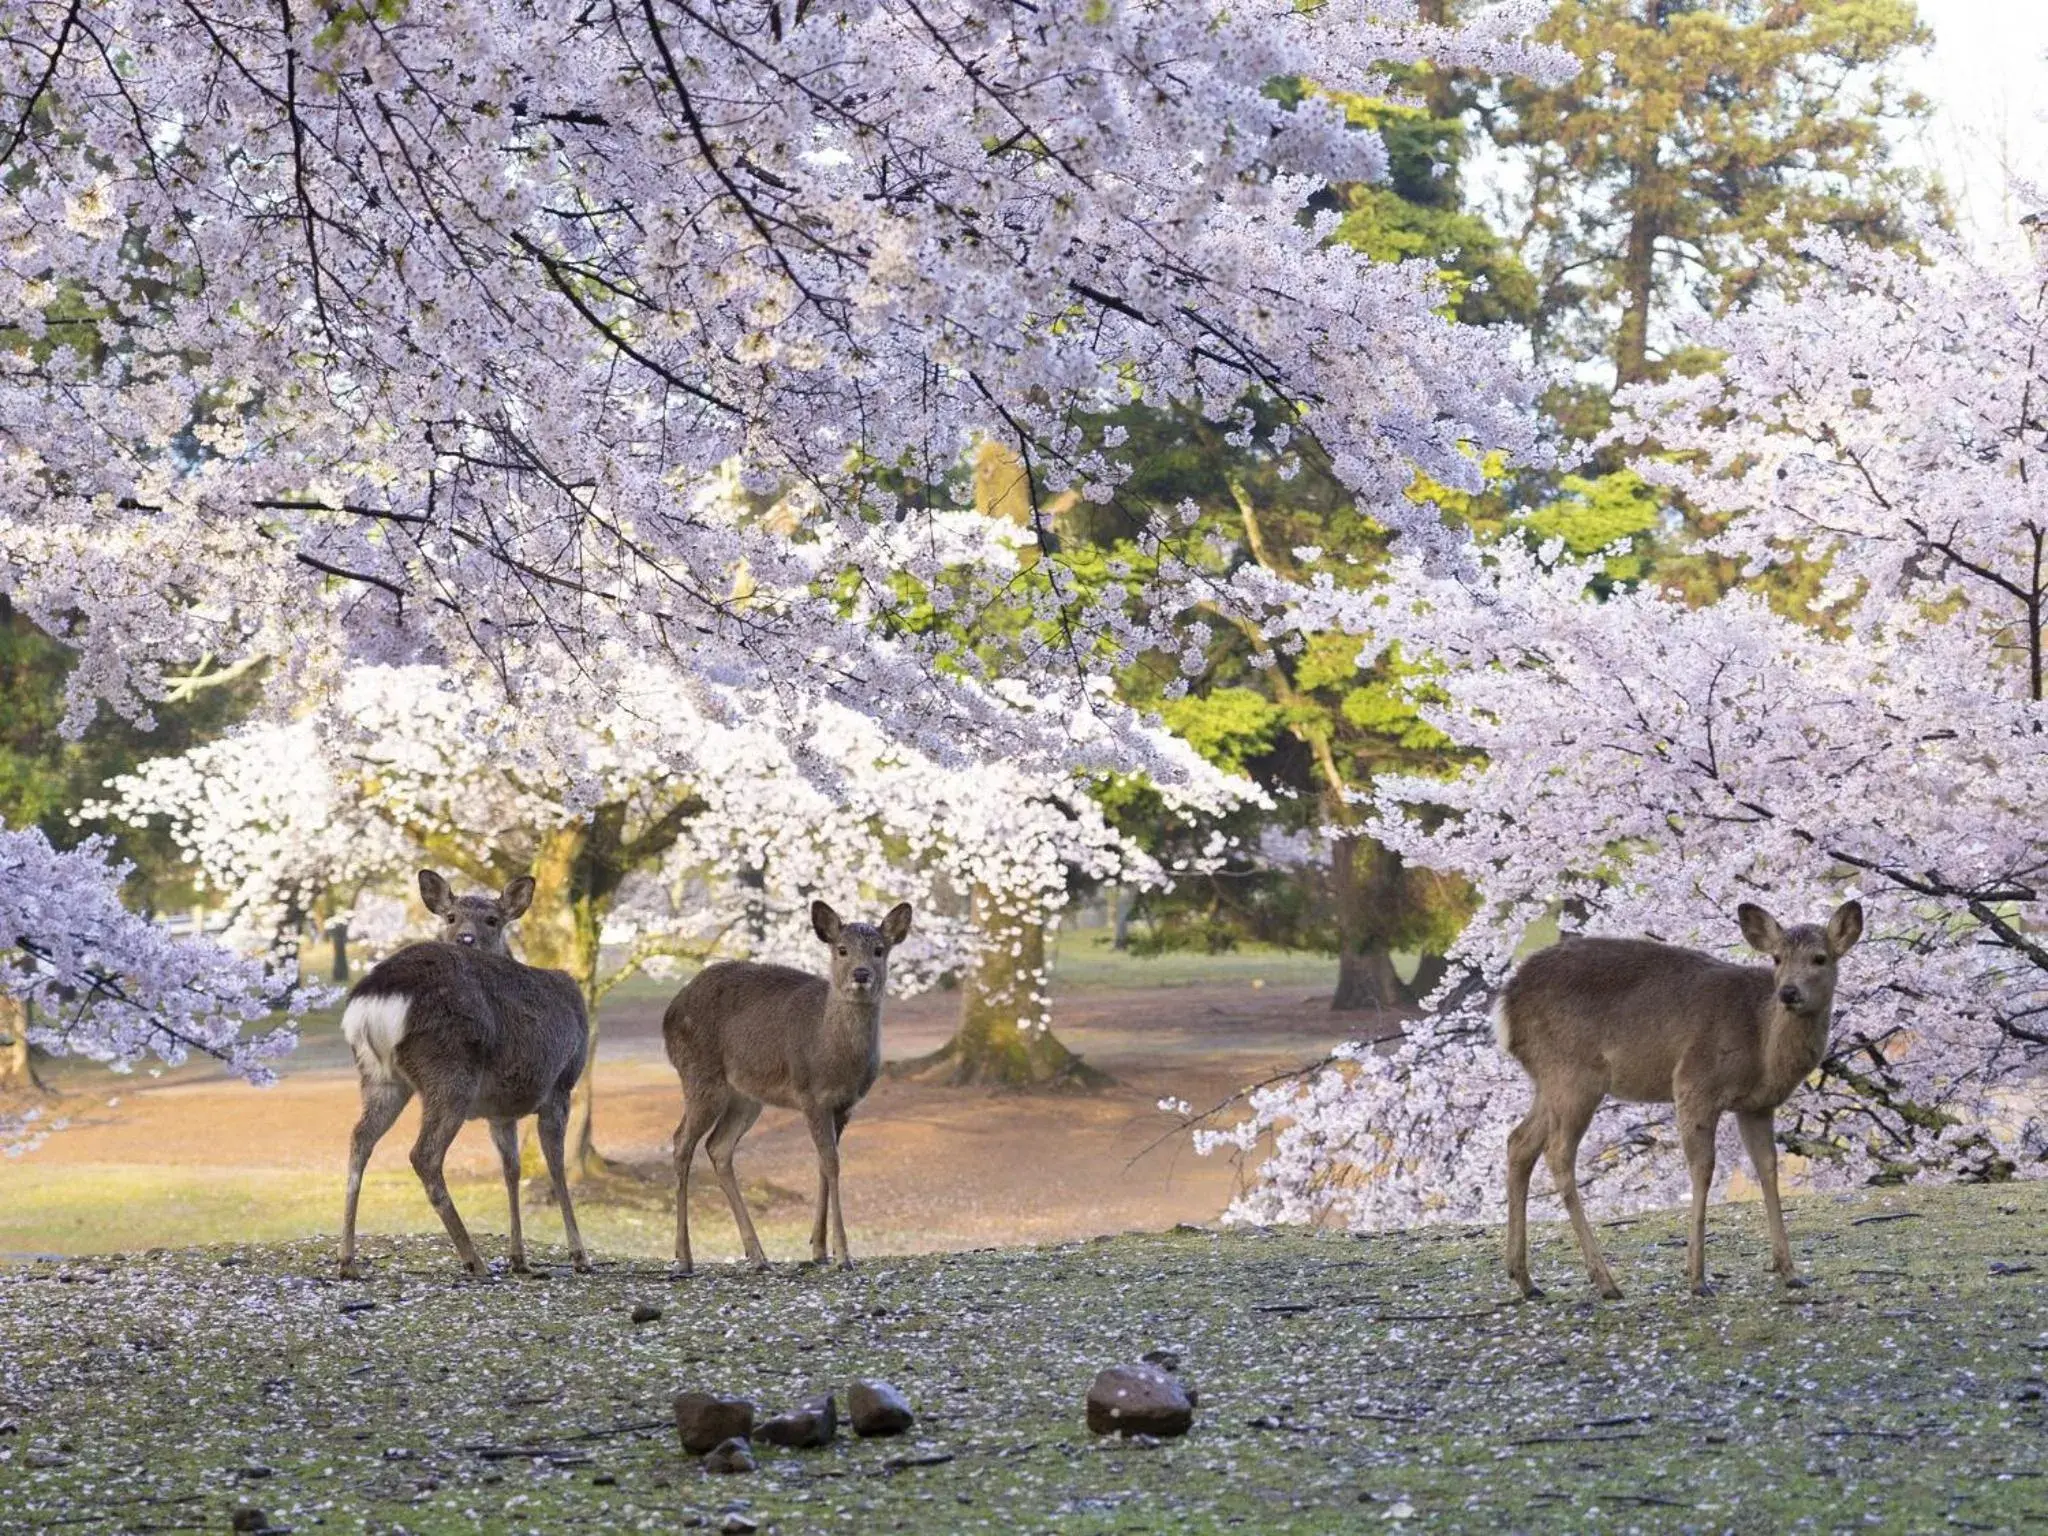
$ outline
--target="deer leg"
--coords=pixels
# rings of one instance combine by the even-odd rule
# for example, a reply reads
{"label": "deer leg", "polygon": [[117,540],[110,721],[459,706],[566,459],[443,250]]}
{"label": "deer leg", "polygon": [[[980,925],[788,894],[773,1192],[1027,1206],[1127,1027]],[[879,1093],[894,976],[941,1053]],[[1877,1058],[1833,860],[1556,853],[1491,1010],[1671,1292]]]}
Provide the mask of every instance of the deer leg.
{"label": "deer leg", "polygon": [[733,1158],[737,1144],[761,1113],[762,1103],[735,1093],[710,1134],[707,1149],[715,1174],[734,1214],[748,1262],[757,1269],[767,1269],[768,1261],[750,1218],[735,1174]]}
{"label": "deer leg", "polygon": [[852,1267],[840,1205],[840,1172],[838,1150],[839,1134],[845,1122],[844,1115],[831,1109],[815,1108],[807,1111],[807,1119],[819,1160],[821,1183],[820,1209],[814,1233],[814,1253],[823,1260],[823,1233],[828,1205],[830,1210],[834,1255],[841,1267]]}
{"label": "deer leg", "polygon": [[1803,1288],[1809,1283],[1796,1274],[1782,1213],[1777,1176],[1777,1151],[1775,1143],[1773,1111],[1737,1113],[1737,1124],[1760,1185],[1771,1241],[1773,1270],[1788,1288]]}
{"label": "deer leg", "polygon": [[500,1157],[508,1198],[510,1225],[510,1267],[514,1273],[526,1273],[528,1269],[523,1242],[520,1201],[520,1160],[516,1120],[495,1119],[490,1122],[491,1135]]}
{"label": "deer leg", "polygon": [[563,1219],[566,1239],[570,1248],[573,1268],[579,1273],[589,1273],[592,1267],[577,1224],[566,1174],[565,1138],[570,1102],[570,1088],[562,1087],[541,1104],[538,1114],[538,1133],[551,1181]]}
{"label": "deer leg", "polygon": [[[811,1241],[813,1263],[824,1265],[828,1259],[827,1236],[828,1210],[831,1206],[834,1193],[833,1181],[827,1178],[822,1157],[820,1162],[818,1203]],[[843,1109],[834,1112],[834,1145],[842,1136],[851,1111]],[[846,1251],[841,1222],[841,1253],[843,1258]]]}
{"label": "deer leg", "polygon": [[1508,1140],[1507,1173],[1508,1216],[1506,1238],[1507,1273],[1526,1299],[1539,1299],[1544,1293],[1530,1279],[1527,1249],[1526,1210],[1530,1179],[1549,1135],[1547,1114],[1539,1094],[1527,1117],[1510,1134]]}
{"label": "deer leg", "polygon": [[345,1277],[356,1277],[355,1238],[360,1188],[365,1167],[378,1141],[386,1134],[412,1096],[411,1086],[397,1079],[385,1079],[375,1083],[365,1082],[362,1089],[363,1110],[352,1132],[339,1260],[340,1273]]}
{"label": "deer leg", "polygon": [[429,1102],[425,1107],[421,1129],[411,1154],[411,1163],[425,1190],[430,1202],[441,1219],[466,1269],[473,1274],[483,1274],[484,1266],[447,1189],[444,1174],[444,1158],[465,1118],[460,1110],[437,1106]]}
{"label": "deer leg", "polygon": [[690,1168],[698,1144],[715,1125],[727,1102],[725,1098],[706,1090],[687,1092],[684,1118],[679,1123],[673,1142],[676,1179],[676,1238],[675,1257],[680,1273],[687,1275],[693,1271],[688,1205]]}
{"label": "deer leg", "polygon": [[1698,1296],[1712,1296],[1715,1290],[1707,1281],[1704,1254],[1707,1199],[1715,1168],[1715,1135],[1720,1112],[1680,1103],[1678,1112],[1681,1140],[1691,1174],[1692,1196],[1688,1251],[1688,1277],[1693,1293]]}
{"label": "deer leg", "polygon": [[1575,1180],[1575,1164],[1581,1141],[1602,1096],[1597,1094],[1552,1111],[1547,1154],[1553,1181],[1568,1213],[1593,1285],[1603,1299],[1620,1300],[1622,1294],[1605,1263],[1581,1201]]}

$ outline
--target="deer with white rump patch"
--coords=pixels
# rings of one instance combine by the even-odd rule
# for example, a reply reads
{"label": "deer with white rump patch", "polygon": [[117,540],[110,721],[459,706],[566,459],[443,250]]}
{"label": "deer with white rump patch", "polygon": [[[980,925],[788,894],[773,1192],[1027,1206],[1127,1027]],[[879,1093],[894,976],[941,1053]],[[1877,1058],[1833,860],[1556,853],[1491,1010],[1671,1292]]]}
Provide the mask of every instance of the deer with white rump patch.
{"label": "deer with white rump patch", "polygon": [[564,1138],[571,1093],[585,1066],[587,1016],[580,988],[563,972],[526,966],[508,955],[507,927],[528,909],[535,886],[531,877],[516,878],[501,895],[453,895],[445,879],[428,869],[418,875],[422,900],[442,922],[442,939],[408,945],[382,961],[351,991],[340,1025],[359,1067],[363,1109],[352,1135],[340,1257],[343,1275],[355,1274],[355,1228],[362,1175],[372,1151],[416,1091],[422,1100],[422,1123],[410,1160],[468,1271],[479,1275],[484,1266],[447,1190],[442,1168],[448,1148],[466,1120],[485,1118],[500,1156],[510,1204],[510,1258],[514,1272],[527,1271],[520,1216],[517,1120],[537,1113],[539,1136],[577,1270],[589,1269],[565,1177]]}
{"label": "deer with white rump patch", "polygon": [[1838,961],[1863,933],[1863,910],[1849,901],[1822,925],[1783,927],[1764,909],[1745,902],[1736,913],[1745,940],[1776,963],[1770,968],[1732,964],[1691,950],[1645,940],[1570,938],[1529,957],[1511,979],[1495,1011],[1496,1041],[1525,1068],[1536,1088],[1532,1110],[1508,1137],[1507,1268],[1526,1298],[1540,1297],[1527,1268],[1526,1204],[1536,1158],[1545,1154],[1595,1288],[1609,1300],[1621,1295],[1598,1247],[1578,1194],[1574,1169],[1581,1139],[1603,1099],[1673,1104],[1693,1187],[1687,1272],[1694,1294],[1709,1295],[1704,1256],[1706,1198],[1714,1172],[1716,1131],[1723,1112],[1733,1112],[1761,1188],[1772,1248],[1772,1268],[1787,1287],[1800,1287],[1785,1231],[1777,1181],[1774,1112],[1821,1062],[1828,1042]]}
{"label": "deer with white rump patch", "polygon": [[707,1155],[733,1212],[751,1265],[764,1269],[768,1261],[751,1222],[734,1170],[734,1149],[768,1103],[802,1111],[816,1147],[820,1172],[818,1207],[812,1234],[813,1260],[826,1262],[828,1212],[834,1256],[842,1266],[851,1266],[841,1209],[838,1145],[848,1118],[881,1071],[880,1017],[889,953],[909,934],[913,909],[900,903],[877,925],[846,923],[821,900],[810,908],[815,933],[831,950],[830,980],[788,967],[748,962],[724,962],[706,967],[671,1001],[662,1022],[667,1052],[682,1081],[686,1109],[674,1139],[677,1224],[676,1261],[683,1274],[692,1270],[688,1209],[689,1168],[698,1143],[708,1135]]}

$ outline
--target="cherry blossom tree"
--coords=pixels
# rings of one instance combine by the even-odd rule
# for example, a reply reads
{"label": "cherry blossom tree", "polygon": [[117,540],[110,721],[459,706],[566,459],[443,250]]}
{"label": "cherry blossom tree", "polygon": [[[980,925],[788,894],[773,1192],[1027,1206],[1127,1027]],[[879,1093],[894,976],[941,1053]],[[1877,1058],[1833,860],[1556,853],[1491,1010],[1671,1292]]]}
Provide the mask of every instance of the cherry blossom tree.
{"label": "cherry blossom tree", "polygon": [[[128,867],[108,861],[105,845],[93,839],[72,850],[56,850],[39,829],[0,829],[0,998],[16,1005],[9,1013],[26,1020],[28,1042],[54,1054],[84,1056],[124,1072],[148,1057],[174,1066],[198,1052],[255,1083],[271,1079],[271,1062],[295,1044],[295,1030],[287,1023],[244,1034],[245,1026],[267,1022],[281,1009],[293,1017],[321,998],[318,989],[299,988],[259,960],[244,959],[204,939],[181,939],[123,907],[119,892]],[[0,1110],[0,1148],[17,1152],[39,1135],[39,1109]]]}
{"label": "cherry blossom tree", "polygon": [[[346,913],[362,895],[409,887],[415,867],[429,862],[495,886],[531,871],[539,891],[520,932],[526,959],[566,970],[586,993],[596,1040],[598,1003],[621,979],[658,962],[740,956],[814,964],[810,900],[913,902],[919,924],[892,969],[899,989],[914,991],[949,971],[963,974],[964,1020],[952,1067],[982,1077],[1011,1057],[1066,1058],[1051,1034],[1042,937],[1032,955],[1017,954],[1021,937],[1042,936],[1066,898],[1070,872],[1146,885],[1166,873],[1111,829],[1079,781],[1004,764],[949,769],[893,743],[872,719],[828,706],[800,751],[708,693],[702,709],[670,692],[665,670],[641,668],[634,688],[532,714],[498,711],[467,696],[448,668],[354,667],[326,708],[286,722],[261,723],[121,778],[95,813],[133,823],[161,819],[230,912],[230,936],[260,944],[297,912]],[[1180,760],[1177,804],[1230,804],[1242,790],[1168,737],[1154,751]],[[592,1089],[582,1085],[571,1116],[577,1163],[596,1168]]]}
{"label": "cherry blossom tree", "polygon": [[[1724,525],[1712,548],[1739,560],[1755,586],[1694,610],[1649,589],[1592,602],[1585,568],[1504,543],[1463,580],[1410,571],[1404,600],[1351,618],[1354,628],[1411,635],[1444,661],[1439,726],[1485,759],[1458,779],[1383,782],[1376,827],[1407,858],[1465,874],[1484,899],[1431,1019],[1388,1055],[1356,1050],[1306,1081],[1263,1090],[1242,1125],[1211,1139],[1249,1147],[1271,1132],[1276,1153],[1241,1212],[1271,1218],[1334,1213],[1356,1225],[1497,1211],[1505,1134],[1527,1099],[1518,1071],[1489,1043],[1482,1015],[1519,949],[1552,920],[1568,931],[1649,935],[1739,956],[1734,907],[1746,899],[1804,921],[1855,894],[1872,914],[1869,941],[1845,966],[1829,1057],[1780,1118],[1781,1139],[1816,1184],[1900,1176],[1995,1177],[2048,1165],[2048,948],[2040,941],[2048,787],[2040,664],[2048,511],[2048,265],[1996,271],[1945,245],[1928,265],[1824,242],[1812,252],[1823,273],[1802,296],[1763,302],[1706,328],[1700,340],[1727,355],[1719,372],[1631,392],[1616,438],[1647,448],[1638,463]],[[1596,1122],[1590,1167],[1617,1199],[1668,1199],[1684,1184],[1666,1111],[1617,1105]],[[1771,567],[1793,560],[1822,572],[1817,598],[1788,616],[1762,597]]]}
{"label": "cherry blossom tree", "polygon": [[[1083,600],[1040,517],[1023,560],[944,484],[977,439],[1011,448],[1050,485],[1106,495],[1122,472],[1114,449],[1082,449],[1074,411],[1115,399],[1181,400],[1226,417],[1251,393],[1319,440],[1356,494],[1393,505],[1418,468],[1450,484],[1474,480],[1468,445],[1514,450],[1532,443],[1531,388],[1494,337],[1444,319],[1436,281],[1420,264],[1372,264],[1299,216],[1318,187],[1379,177],[1385,152],[1326,96],[1265,90],[1276,77],[1337,78],[1355,92],[1418,60],[1557,77],[1569,61],[1519,41],[1544,7],[1513,0],[1454,28],[1418,23],[1407,0],[1316,6],[905,4],[587,6],[504,0],[321,8],[283,3],[26,0],[0,22],[0,155],[11,193],[0,213],[0,569],[24,610],[83,650],[74,693],[145,713],[169,658],[269,656],[300,684],[351,657],[458,665],[513,696],[532,654],[573,654],[601,686],[620,658],[665,652],[691,673],[746,685],[765,713],[799,695],[840,700],[943,758],[968,738],[1017,745],[1022,725],[943,636],[874,629],[950,563],[999,568],[1044,621],[1010,665],[1079,711],[1091,676],[1137,646],[1121,608]],[[746,496],[708,490],[734,464]]]}

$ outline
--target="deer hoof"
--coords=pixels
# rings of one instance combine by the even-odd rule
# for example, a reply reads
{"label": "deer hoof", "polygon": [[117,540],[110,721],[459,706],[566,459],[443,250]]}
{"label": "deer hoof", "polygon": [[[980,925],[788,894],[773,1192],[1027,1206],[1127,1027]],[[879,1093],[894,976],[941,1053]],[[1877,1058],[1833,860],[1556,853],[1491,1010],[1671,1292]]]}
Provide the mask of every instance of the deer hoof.
{"label": "deer hoof", "polygon": [[1793,1290],[1802,1290],[1810,1288],[1812,1284],[1812,1280],[1794,1273],[1786,1273],[1781,1275],[1781,1282],[1786,1289]]}
{"label": "deer hoof", "polygon": [[587,1275],[594,1272],[594,1268],[587,1255],[579,1253],[572,1256],[572,1267],[577,1274]]}
{"label": "deer hoof", "polygon": [[1623,1292],[1611,1279],[1597,1286],[1599,1295],[1604,1299],[1610,1301],[1618,1301],[1623,1299]]}
{"label": "deer hoof", "polygon": [[1704,1298],[1713,1298],[1719,1294],[1719,1288],[1711,1282],[1703,1281],[1692,1286],[1692,1293],[1695,1297]]}
{"label": "deer hoof", "polygon": [[354,1260],[344,1260],[339,1264],[338,1271],[340,1278],[347,1280],[361,1280],[366,1278],[364,1266]]}
{"label": "deer hoof", "polygon": [[749,1258],[746,1262],[746,1267],[754,1273],[766,1273],[771,1267],[765,1256]]}
{"label": "deer hoof", "polygon": [[1524,1300],[1534,1301],[1545,1299],[1546,1293],[1542,1288],[1527,1280],[1518,1281],[1520,1293]]}

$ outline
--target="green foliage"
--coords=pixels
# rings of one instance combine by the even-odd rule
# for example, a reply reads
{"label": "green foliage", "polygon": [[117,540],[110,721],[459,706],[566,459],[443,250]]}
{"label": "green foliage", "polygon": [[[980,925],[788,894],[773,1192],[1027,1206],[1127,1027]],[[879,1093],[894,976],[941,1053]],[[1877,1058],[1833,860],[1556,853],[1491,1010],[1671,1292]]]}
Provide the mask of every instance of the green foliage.
{"label": "green foliage", "polygon": [[1799,245],[1815,230],[1832,230],[1882,246],[1911,240],[1907,209],[1939,205],[1927,178],[1894,162],[1889,141],[1899,128],[1928,114],[1929,105],[1898,78],[1903,58],[1930,41],[1911,0],[1577,0],[1558,7],[1540,35],[1570,50],[1582,63],[1577,78],[1551,89],[1510,82],[1486,117],[1496,142],[1521,152],[1531,181],[1519,250],[1535,271],[1539,292],[1534,335],[1539,352],[1579,361],[1610,357],[1622,382],[1653,375],[1663,368],[1656,314],[1685,301],[1715,312],[1800,281]]}
{"label": "green foliage", "polygon": [[221,732],[245,716],[254,703],[254,683],[246,679],[196,691],[188,700],[160,705],[152,731],[103,712],[79,739],[69,741],[59,731],[66,709],[65,688],[73,654],[0,600],[0,823],[16,827],[37,826],[59,846],[74,846],[88,830],[113,832],[120,855],[138,864],[130,894],[145,905],[164,907],[190,900],[191,890],[178,852],[163,828],[79,828],[70,820],[78,805],[100,795],[106,782],[151,757],[180,753]]}

